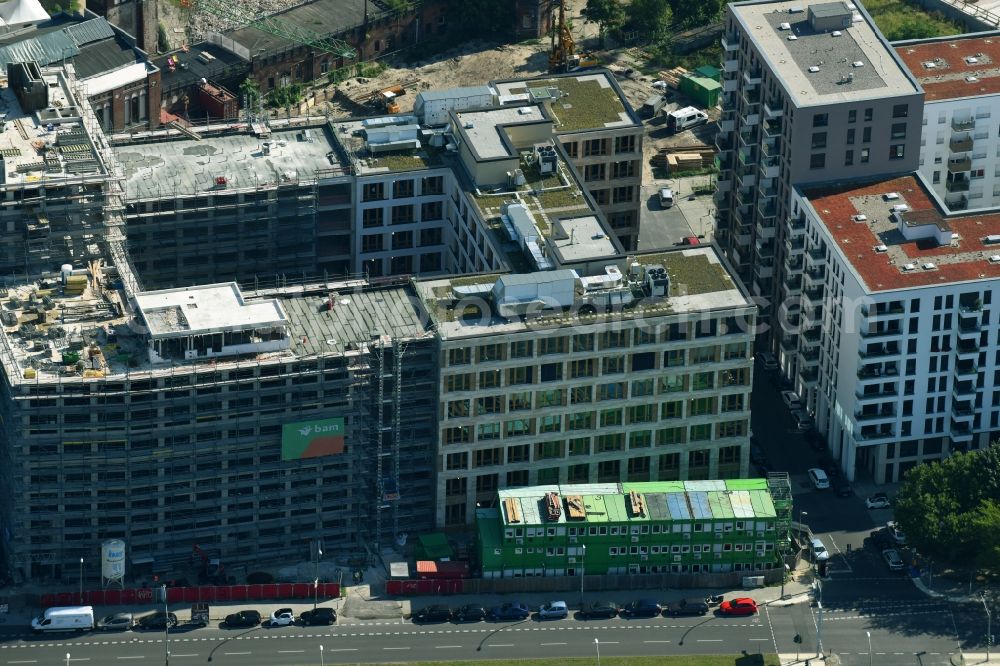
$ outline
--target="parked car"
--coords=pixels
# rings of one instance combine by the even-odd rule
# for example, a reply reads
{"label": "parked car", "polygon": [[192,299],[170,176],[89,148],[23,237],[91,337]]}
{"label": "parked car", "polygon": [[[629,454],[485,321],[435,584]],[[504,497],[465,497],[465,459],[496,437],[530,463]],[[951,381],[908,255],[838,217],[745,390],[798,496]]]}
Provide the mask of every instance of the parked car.
{"label": "parked car", "polygon": [[758,609],[756,602],[751,598],[737,598],[721,602],[719,612],[724,615],[744,616],[755,615]]}
{"label": "parked car", "polygon": [[658,198],[660,207],[665,209],[673,206],[674,200],[674,196],[672,190],[669,188],[661,188],[658,192]]}
{"label": "parked car", "polygon": [[814,428],[812,428],[804,433],[804,437],[807,443],[812,450],[819,452],[825,452],[827,448],[826,442],[824,436],[819,431]]}
{"label": "parked car", "polygon": [[128,612],[120,612],[112,615],[108,615],[100,619],[96,623],[95,628],[99,631],[128,631],[134,626],[135,620],[132,613]]}
{"label": "parked car", "polygon": [[819,538],[813,537],[810,542],[811,550],[814,561],[829,560],[829,553],[822,541]]}
{"label": "parked car", "polygon": [[294,620],[294,611],[290,608],[280,608],[273,612],[270,617],[270,626],[287,626],[293,624]]}
{"label": "parked car", "polygon": [[763,352],[757,355],[760,360],[762,367],[765,371],[772,371],[778,369],[778,364],[776,356],[770,352]]}
{"label": "parked car", "polygon": [[592,619],[603,618],[608,619],[616,617],[619,612],[619,608],[616,603],[608,601],[599,601],[588,604],[581,609],[580,616],[586,619]]}
{"label": "parked car", "polygon": [[798,430],[804,432],[813,428],[814,424],[811,415],[804,409],[799,409],[792,411],[792,416]]}
{"label": "parked car", "polygon": [[780,392],[782,400],[788,409],[794,411],[801,408],[801,403],[798,395],[794,391],[788,390],[784,390]]}
{"label": "parked car", "polygon": [[487,612],[485,608],[479,605],[470,604],[459,607],[452,614],[452,619],[456,622],[479,622],[487,618]]}
{"label": "parked car", "polygon": [[907,540],[905,533],[901,530],[895,521],[888,521],[886,524],[886,529],[897,545],[906,545]]}
{"label": "parked car", "polygon": [[530,616],[530,611],[527,606],[520,602],[509,602],[493,608],[490,612],[491,619],[499,621],[511,621],[524,620]]}
{"label": "parked car", "polygon": [[163,630],[168,627],[173,628],[178,624],[177,616],[173,613],[166,613],[158,611],[151,614],[139,618],[134,626],[139,629],[146,630]]}
{"label": "parked car", "polygon": [[899,553],[896,549],[886,549],[882,551],[882,555],[888,567],[892,571],[900,571],[904,569],[905,565]]}
{"label": "parked car", "polygon": [[830,486],[829,478],[824,470],[817,468],[812,468],[808,470],[809,478],[815,489],[828,489]]}
{"label": "parked car", "polygon": [[537,614],[539,619],[565,619],[568,615],[568,608],[566,602],[562,601],[551,601],[540,606]]}
{"label": "parked car", "polygon": [[871,543],[878,549],[881,550],[895,548],[897,544],[891,534],[885,529],[871,531],[870,536]]}
{"label": "parked car", "polygon": [[225,627],[254,627],[261,623],[261,614],[255,610],[242,610],[226,616],[224,620]]}
{"label": "parked car", "polygon": [[624,617],[654,617],[660,615],[662,611],[662,607],[657,600],[650,598],[645,598],[630,602],[621,609],[620,614]]}
{"label": "parked car", "polygon": [[831,482],[833,490],[838,497],[850,497],[854,495],[853,489],[849,481],[843,476],[838,475],[833,477]]}
{"label": "parked car", "polygon": [[891,501],[886,493],[876,493],[866,498],[865,504],[867,509],[882,509],[891,507]]}
{"label": "parked car", "polygon": [[301,613],[300,618],[304,625],[331,625],[337,621],[337,613],[334,608],[324,607],[319,607],[313,610],[308,610]]}
{"label": "parked car", "polygon": [[709,606],[705,599],[697,598],[684,598],[676,601],[669,602],[664,609],[666,614],[670,616],[697,615],[706,615],[709,611]]}
{"label": "parked car", "polygon": [[421,623],[442,622],[448,622],[451,618],[451,610],[448,606],[442,605],[433,605],[420,609],[412,615],[413,622]]}

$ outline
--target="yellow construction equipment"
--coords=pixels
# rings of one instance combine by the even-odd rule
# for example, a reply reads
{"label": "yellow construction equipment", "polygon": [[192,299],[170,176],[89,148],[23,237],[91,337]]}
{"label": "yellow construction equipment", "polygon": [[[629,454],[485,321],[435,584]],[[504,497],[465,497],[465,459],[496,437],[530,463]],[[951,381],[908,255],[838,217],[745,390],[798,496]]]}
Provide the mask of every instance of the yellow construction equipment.
{"label": "yellow construction equipment", "polygon": [[370,102],[374,105],[381,111],[392,114],[399,113],[400,109],[397,98],[405,94],[405,90],[402,85],[395,85],[376,92],[371,96]]}
{"label": "yellow construction equipment", "polygon": [[558,22],[551,34],[551,46],[549,58],[549,72],[568,72],[598,66],[600,61],[591,53],[575,54],[575,41],[565,19],[565,0],[559,0]]}

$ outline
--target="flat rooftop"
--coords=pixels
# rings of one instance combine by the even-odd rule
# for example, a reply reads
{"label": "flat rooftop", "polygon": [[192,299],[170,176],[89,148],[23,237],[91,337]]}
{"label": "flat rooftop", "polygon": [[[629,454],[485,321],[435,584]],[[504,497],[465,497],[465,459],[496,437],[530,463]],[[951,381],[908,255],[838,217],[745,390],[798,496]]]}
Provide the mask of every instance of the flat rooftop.
{"label": "flat rooftop", "polygon": [[923,88],[926,102],[1000,93],[1000,32],[965,36],[959,36],[895,44],[896,51]]}
{"label": "flat rooftop", "polygon": [[[615,127],[641,126],[628,102],[611,73],[605,70],[589,70],[576,74],[494,82],[493,85],[502,99],[517,100],[544,104],[550,117],[555,123],[554,130],[557,134]],[[558,94],[553,95],[551,90],[557,90]]]}
{"label": "flat rooftop", "polygon": [[[991,257],[1000,257],[1000,247],[984,243],[984,237],[1000,234],[1000,213],[956,215],[945,217],[937,207],[923,185],[915,176],[909,176],[837,187],[809,188],[803,191],[820,220],[826,226],[841,252],[870,292],[940,285],[947,283],[1000,278],[1000,259],[991,262]],[[951,233],[951,244],[941,246],[932,241],[907,240],[890,217],[894,205],[907,205],[906,218],[924,225],[933,225]],[[863,214],[867,219],[860,223],[852,218]],[[886,201],[886,194],[896,193],[899,197]],[[933,264],[933,268],[923,268],[927,264]]]}
{"label": "flat rooftop", "polygon": [[[0,128],[0,155],[3,159],[3,172],[1,176],[5,184],[28,184],[43,180],[77,177],[104,173],[104,168],[82,123],[81,112],[63,77],[52,70],[42,69],[42,78],[48,85],[49,107],[52,111],[44,110],[30,114],[25,113],[13,91],[4,83],[0,90]],[[45,115],[63,115],[49,131]]]}
{"label": "flat rooftop", "polygon": [[[394,116],[352,119],[341,121],[333,121],[331,124],[334,140],[340,144],[352,169],[360,175],[417,170],[442,166],[441,149],[423,145],[419,148],[373,153],[368,148],[365,137],[365,129],[370,128],[375,129],[380,121],[390,121],[381,126],[392,128],[400,120],[407,119],[407,113],[400,116]],[[416,117],[411,118],[416,124]]]}
{"label": "flat rooftop", "polygon": [[[914,94],[919,90],[876,27],[852,4],[846,5],[853,13],[853,23],[836,37],[829,31],[819,32],[812,30],[808,11],[810,6],[827,6],[828,2],[809,3],[798,0],[779,2],[752,2],[730,3],[730,8],[748,36],[756,42],[760,55],[783,84],[787,93],[798,107]],[[818,71],[810,73],[810,67],[817,67]],[[789,29],[781,29],[782,24],[789,24]],[[848,82],[848,75],[853,75],[853,80]]]}
{"label": "flat rooftop", "polygon": [[[613,483],[549,485],[498,490],[498,517],[507,528],[530,525],[606,523],[662,521],[735,520],[741,519],[775,518],[776,514],[766,479]],[[559,498],[560,512],[558,518],[550,520],[545,495],[554,492]],[[631,501],[633,491],[640,500],[635,504]]]}
{"label": "flat rooftop", "polygon": [[512,157],[517,154],[517,150],[512,146],[501,126],[533,122],[544,122],[548,120],[537,105],[525,105],[514,107],[505,107],[487,110],[456,113],[456,117],[477,158],[484,159]]}
{"label": "flat rooftop", "polygon": [[[252,134],[235,132],[219,136],[205,136],[202,140],[186,139],[116,145],[113,150],[126,175],[126,195],[129,200],[193,195],[230,189],[248,189],[316,178],[318,174],[344,168],[336,154],[330,133],[326,126],[307,127],[312,140],[304,140],[303,128],[273,131],[268,139],[261,139]],[[225,177],[226,187],[217,186],[217,177]],[[269,155],[264,152],[264,142],[270,143]]]}
{"label": "flat rooftop", "polygon": [[618,250],[598,218],[593,215],[584,216],[561,219],[555,222],[552,236],[550,241],[558,257],[563,264],[567,264],[602,257],[610,258],[618,255]]}
{"label": "flat rooftop", "polygon": [[[186,327],[229,327],[248,322],[263,325],[282,317],[288,331],[290,347],[281,351],[150,365],[147,352],[150,336],[133,326],[127,305],[121,302],[119,291],[105,287],[104,281],[80,270],[74,278],[77,289],[66,290],[57,276],[12,287],[2,309],[17,320],[14,325],[0,322],[0,346],[10,353],[0,353],[5,372],[12,382],[81,379],[76,359],[87,361],[83,377],[110,377],[170,372],[171,368],[243,365],[248,362],[356,353],[382,334],[401,338],[426,336],[426,315],[409,285],[374,288],[360,280],[255,292],[244,291],[240,302],[231,285],[210,285],[196,289],[197,310],[183,306],[187,290],[166,290],[139,295],[140,305],[159,313],[150,319],[156,329],[183,335]],[[182,307],[187,324],[161,314],[175,307]],[[223,312],[211,311],[214,303],[222,304]],[[47,296],[46,304],[41,314],[37,312]],[[9,303],[11,297],[18,300],[16,308]]]}
{"label": "flat rooftop", "polygon": [[236,283],[226,283],[144,292],[136,295],[135,300],[152,337],[177,337],[183,335],[200,335],[224,331],[283,326],[287,324],[287,318],[279,303],[273,299],[256,301],[249,303],[245,301]]}
{"label": "flat rooftop", "polygon": [[[670,291],[666,297],[650,298],[642,294],[641,285],[627,277],[624,287],[636,298],[630,305],[612,311],[581,314],[574,308],[559,312],[547,312],[531,318],[502,316],[495,306],[484,312],[458,311],[459,307],[465,308],[464,302],[456,297],[456,288],[490,288],[502,275],[478,275],[420,280],[415,283],[417,292],[442,340],[555,328],[575,322],[582,324],[651,317],[728,308],[754,307],[747,295],[733,279],[722,263],[714,246],[706,245],[653,253],[613,257],[604,262],[590,262],[606,266],[615,265],[626,277],[633,262],[646,267],[663,266],[670,277]],[[579,270],[580,278],[600,274],[600,270],[584,273]]]}

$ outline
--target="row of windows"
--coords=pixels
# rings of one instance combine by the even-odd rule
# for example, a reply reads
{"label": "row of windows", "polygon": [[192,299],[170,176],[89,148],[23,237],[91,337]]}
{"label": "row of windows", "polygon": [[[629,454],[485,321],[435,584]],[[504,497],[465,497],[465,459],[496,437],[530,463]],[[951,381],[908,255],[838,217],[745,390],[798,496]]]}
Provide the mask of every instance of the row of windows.
{"label": "row of windows", "polygon": [[[386,194],[391,191],[391,197],[395,199],[415,197],[415,179],[401,179],[390,182],[383,182],[367,183],[362,186],[362,198],[364,202],[387,199]],[[444,182],[442,176],[430,176],[421,178],[421,185],[420,194],[424,196],[431,195],[441,195],[444,191]]]}
{"label": "row of windows", "polygon": [[676,521],[668,524],[614,525],[523,527],[505,528],[504,539],[569,537],[588,536],[608,536],[662,534],[709,533],[714,531],[717,535],[733,533],[740,534],[746,532],[746,536],[752,536],[754,532],[774,531],[774,524],[769,521],[750,521],[741,520],[732,522],[697,522],[693,523]]}
{"label": "row of windows", "polygon": [[[472,347],[453,348],[448,350],[448,366],[468,365],[474,362],[480,363],[558,354],[592,352],[596,350],[625,349],[630,347],[690,340],[687,324],[679,323],[666,326],[659,330],[640,329],[607,331],[596,335],[592,333],[567,336],[541,338],[536,345],[534,340],[520,340],[509,343],[490,343]],[[747,345],[744,341],[720,346],[705,346],[669,351],[669,366],[684,365],[687,358],[692,364],[747,358]],[[723,334],[735,332],[729,326],[739,327],[735,321],[727,321]],[[699,322],[696,334],[698,338],[706,337]],[[705,328],[714,335],[715,328],[709,324]]]}

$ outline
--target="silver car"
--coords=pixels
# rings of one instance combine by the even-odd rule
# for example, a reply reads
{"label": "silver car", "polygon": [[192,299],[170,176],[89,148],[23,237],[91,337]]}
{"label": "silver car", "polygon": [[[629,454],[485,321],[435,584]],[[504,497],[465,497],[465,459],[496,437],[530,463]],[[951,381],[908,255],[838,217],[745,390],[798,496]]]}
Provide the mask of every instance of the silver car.
{"label": "silver car", "polygon": [[898,551],[894,549],[887,549],[882,551],[883,557],[888,567],[892,571],[900,571],[904,569],[905,565]]}
{"label": "silver car", "polygon": [[96,629],[99,631],[127,631],[132,629],[135,623],[134,617],[131,612],[120,612],[100,618],[96,623]]}
{"label": "silver car", "polygon": [[538,612],[538,619],[565,619],[568,615],[568,608],[565,601],[551,601],[539,607]]}

